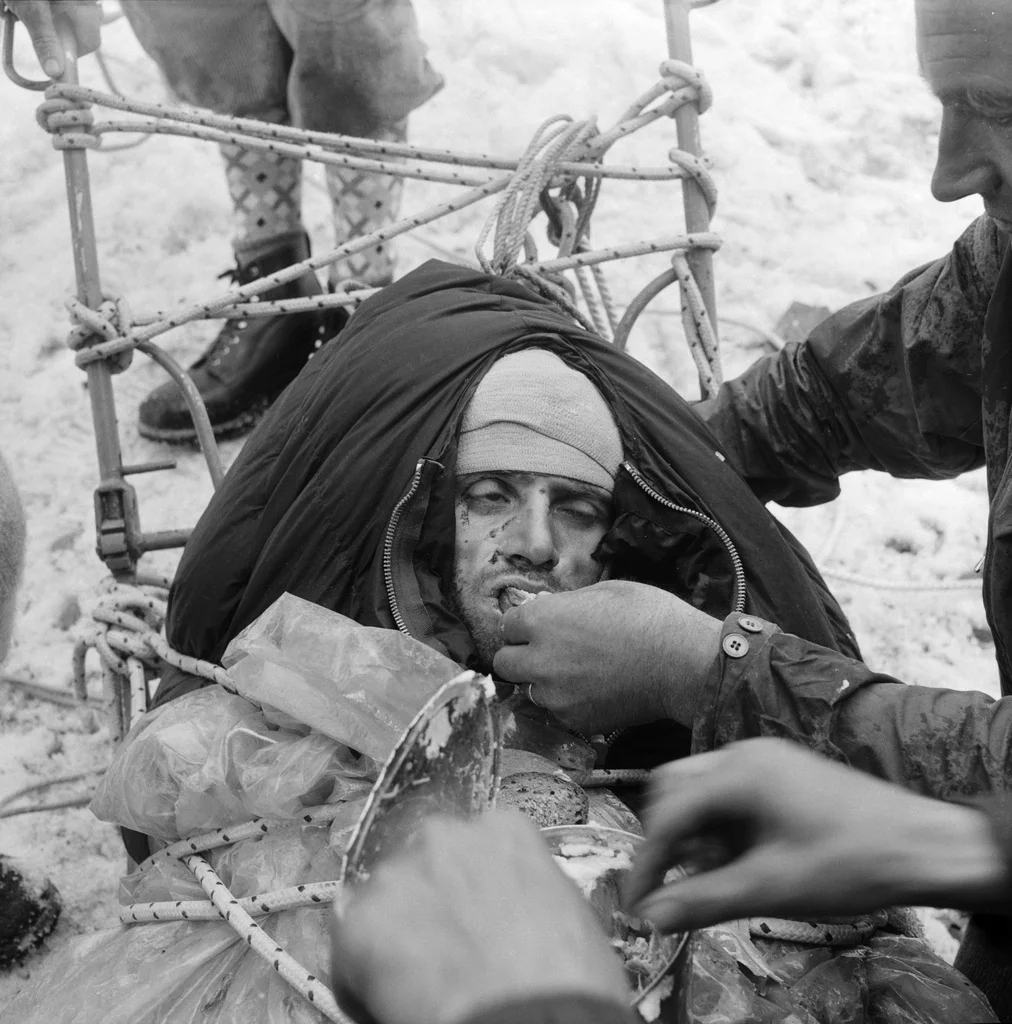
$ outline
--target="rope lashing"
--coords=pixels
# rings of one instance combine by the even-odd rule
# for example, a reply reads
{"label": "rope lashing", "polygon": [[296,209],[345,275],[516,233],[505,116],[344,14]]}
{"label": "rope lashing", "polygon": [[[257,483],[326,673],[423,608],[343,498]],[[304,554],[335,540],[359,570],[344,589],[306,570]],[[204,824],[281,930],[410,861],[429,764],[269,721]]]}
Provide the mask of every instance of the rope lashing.
{"label": "rope lashing", "polygon": [[101,660],[104,684],[104,701],[110,718],[109,727],[113,739],[120,740],[148,707],[148,678],[160,674],[162,664],[169,664],[186,672],[217,683],[229,692],[236,693],[227,672],[218,665],[183,655],[173,650],[160,632],[166,609],[163,587],[146,584],[138,585],[115,583],[100,597],[93,610],[91,627],[77,643],[73,653],[73,673],[74,689],[80,699],[87,699],[86,672],[87,653],[91,649],[97,650]]}
{"label": "rope lashing", "polygon": [[670,58],[661,63],[659,72],[663,82],[673,94],[685,88],[691,90],[694,95],[694,102],[700,115],[704,114],[711,108],[713,101],[713,91],[702,71],[683,61]]}
{"label": "rope lashing", "polygon": [[36,119],[40,126],[52,136],[52,146],[58,150],[81,149],[97,149],[101,144],[101,136],[94,131],[94,117],[90,103],[86,98],[76,98],[68,96],[63,92],[63,87],[56,85],[46,89],[46,98],[36,110]]}
{"label": "rope lashing", "polygon": [[329,988],[308,971],[261,928],[253,918],[299,907],[327,908],[341,890],[340,882],[334,880],[301,884],[237,899],[201,854],[265,834],[307,826],[326,826],[342,811],[341,805],[322,805],[307,808],[296,817],[289,819],[255,819],[181,840],[150,856],[137,867],[140,873],[161,862],[178,859],[189,869],[208,896],[208,900],[166,901],[128,905],[119,914],[124,924],[141,924],[180,920],[223,920],[290,985],[331,1021],[344,1022],[348,1019],[341,1013]]}
{"label": "rope lashing", "polygon": [[[324,295],[303,298],[233,304],[218,309],[213,313],[207,313],[193,319],[266,317],[284,313],[314,312],[334,308],[355,309],[366,299],[377,293],[380,289],[373,287],[364,287],[346,291],[340,290]],[[135,326],[140,327],[161,321],[171,315],[164,311],[157,311],[147,316],[137,316],[133,322]]]}
{"label": "rope lashing", "polygon": [[619,139],[629,135],[663,117],[673,117],[677,110],[688,103],[695,103],[698,113],[703,114],[712,105],[713,93],[701,71],[681,61],[670,59],[660,65],[661,80],[634,100],[632,104],[623,112],[612,127],[602,132],[587,147],[587,155],[598,157]]}
{"label": "rope lashing", "polygon": [[698,285],[683,253],[676,253],[672,258],[672,267],[681,288],[683,300],[683,323],[687,342],[699,375],[704,398],[710,398],[716,395],[723,381],[717,339]]}
{"label": "rope lashing", "polygon": [[[357,159],[392,158],[376,172],[415,177],[418,169],[401,161],[406,159],[427,162],[513,172],[518,161],[479,153],[461,153],[404,142],[398,143],[318,132],[249,119],[185,109],[169,105],[132,100],[77,85],[54,84],[50,88],[52,96],[149,117],[150,121],[119,120],[93,123],[94,134],[118,132],[170,133],[218,142],[218,133],[228,133],[230,139],[253,148],[266,141],[291,144],[306,150],[298,155],[315,162],[320,152],[358,154]],[[637,180],[670,180],[681,175],[676,169],[663,167],[640,167],[629,165],[604,166],[593,161],[592,154],[606,151],[613,141],[602,135],[602,143],[587,149],[587,160],[582,153],[579,162],[562,162],[559,167],[560,174],[610,177]],[[662,96],[667,90],[662,83],[654,87]],[[641,126],[636,125],[624,130],[625,135]],[[177,124],[159,126],[160,120]],[[464,184],[449,179],[448,183]]]}
{"label": "rope lashing", "polygon": [[255,817],[248,821],[230,826],[224,826],[181,840],[152,854],[138,866],[138,871],[146,870],[151,865],[196,853],[201,853],[224,847],[249,838],[258,838],[266,834],[304,825],[325,825],[333,821],[342,810],[339,805],[319,805],[302,809],[296,818],[267,818]]}
{"label": "rope lashing", "polygon": [[[75,364],[81,368],[100,360],[109,360],[111,373],[120,373],[131,365],[135,342],[131,336],[132,320],[128,304],[123,297],[107,294],[98,309],[91,308],[74,297],[67,298],[65,305],[74,325],[68,335],[67,346],[76,353]],[[105,342],[93,342],[96,336],[105,337]]]}
{"label": "rope lashing", "polygon": [[756,938],[777,939],[805,944],[838,947],[859,945],[888,922],[888,911],[882,910],[853,918],[830,918],[824,921],[804,921],[767,917],[750,918],[748,922],[751,936]]}
{"label": "rope lashing", "polygon": [[687,176],[694,180],[699,187],[706,203],[709,216],[711,220],[715,213],[718,199],[718,191],[716,185],[703,160],[693,155],[673,147],[669,152],[669,159],[685,171]]}
{"label": "rope lashing", "polygon": [[327,1019],[340,1024],[355,1024],[339,1008],[332,991],[300,964],[259,926],[239,905],[226,886],[206,861],[198,855],[191,855],[183,859],[220,914],[246,942],[248,946],[270,965],[286,981],[318,1009]]}
{"label": "rope lashing", "polygon": [[133,332],[137,340],[149,340],[159,334],[195,319],[200,319],[210,314],[217,315],[221,309],[246,300],[303,276],[306,272],[320,269],[452,213],[458,212],[502,190],[510,182],[507,175],[489,184],[466,191],[462,195],[395,222],[389,226],[359,237],[332,250],[299,262],[207,301],[197,304]]}
{"label": "rope lashing", "polygon": [[[539,208],[542,193],[555,175],[558,162],[568,157],[597,131],[593,121],[574,121],[566,115],[558,115],[543,122],[535,132],[531,142],[518,162],[517,169],[505,187],[491,216],[485,221],[475,245],[475,254],[483,270],[488,274],[504,275],[516,264],[530,224]],[[493,252],[490,259],[484,252],[485,241],[493,234]]]}
{"label": "rope lashing", "polygon": [[[41,125],[56,136],[87,130],[91,146],[106,131],[166,132],[263,148],[322,163],[336,162],[377,173],[423,178],[472,187],[465,195],[213,299],[177,313],[137,321],[127,330],[122,310],[114,318],[106,308],[98,312],[102,319],[78,306],[71,311],[77,323],[104,337],[98,344],[79,344],[80,332],[75,336],[79,365],[120,355],[129,360],[130,349],[188,321],[238,313],[267,316],[305,305],[314,309],[353,304],[350,297],[328,296],[313,300],[283,300],[252,302],[262,294],[310,271],[315,271],[500,192],[507,192],[500,204],[491,262],[508,272],[522,250],[529,264],[538,262],[527,228],[533,216],[534,182],[580,195],[573,185],[579,176],[588,183],[576,205],[577,223],[563,245],[562,257],[589,253],[587,225],[602,177],[668,179],[691,177],[699,183],[711,206],[716,195],[704,166],[692,156],[674,157],[670,168],[608,167],[599,162],[616,140],[692,101],[705,110],[712,95],[702,76],[688,65],[665,61],[659,82],[635,101],[609,133],[600,133],[592,122],[576,122],[561,116],[544,123],[519,161],[396,143],[341,136],[129,99],[76,85],[53,84],[37,114]],[[596,333],[610,338],[619,319],[609,289],[599,269],[583,274],[580,263],[552,268],[539,264],[519,273]],[[93,104],[149,118],[144,123],[128,120],[95,123],[89,108]],[[560,275],[573,269],[591,317],[580,314],[566,292],[568,285]],[[476,167],[487,173],[503,170],[516,173],[494,178],[464,174],[456,170],[426,170],[424,162]],[[659,251],[666,246],[653,243],[635,251]],[[533,281],[533,273],[548,280],[544,285]]]}
{"label": "rope lashing", "polygon": [[[264,916],[284,910],[333,902],[341,890],[339,881],[322,881],[297,885],[234,900],[235,905],[251,917]],[[199,900],[165,901],[129,905],[120,911],[119,920],[125,924],[178,920],[217,920],[221,915],[211,901]]]}

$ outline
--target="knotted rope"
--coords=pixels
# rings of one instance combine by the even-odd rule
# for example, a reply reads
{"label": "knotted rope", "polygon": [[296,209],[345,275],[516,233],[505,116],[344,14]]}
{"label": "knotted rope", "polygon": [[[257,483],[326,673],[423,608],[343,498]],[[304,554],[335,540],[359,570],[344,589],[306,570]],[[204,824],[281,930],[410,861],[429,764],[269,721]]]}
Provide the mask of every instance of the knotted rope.
{"label": "knotted rope", "polygon": [[828,918],[824,921],[813,922],[767,917],[749,918],[749,930],[753,938],[778,939],[805,944],[837,947],[858,945],[868,939],[876,931],[887,924],[889,915],[885,909],[855,918]]}
{"label": "knotted rope", "polygon": [[[236,315],[266,316],[336,306],[352,306],[365,295],[334,294],[311,299],[254,301],[267,291],[502,192],[502,198],[478,245],[480,250],[496,222],[492,257],[478,256],[482,266],[520,277],[557,303],[585,327],[609,339],[616,331],[620,319],[599,263],[645,252],[717,247],[712,235],[677,236],[593,253],[589,245],[589,219],[603,179],[668,180],[690,177],[698,183],[712,211],[717,191],[700,160],[674,149],[669,167],[606,166],[601,162],[612,144],[690,102],[703,112],[712,101],[712,92],[700,72],[676,60],[662,63],[659,81],[633,103],[607,132],[599,132],[592,121],[578,122],[559,116],[544,123],[520,160],[323,133],[132,99],[76,85],[52,84],[36,115],[58,149],[97,148],[106,133],[172,134],[278,152],[300,159],[361,169],[374,173],[423,179],[466,187],[465,194],[206,302],[172,314],[131,318],[123,300],[109,297],[96,312],[73,302],[69,307],[76,326],[71,342],[81,365],[108,358],[117,370],[129,364],[129,350],[191,320]],[[559,259],[552,268],[539,263],[528,230],[541,191],[555,190],[562,206],[575,205],[575,216],[559,246]],[[590,317],[577,309],[569,285],[561,275],[573,269]],[[95,105],[137,116],[129,119],[96,122],[90,109]],[[516,260],[521,248],[527,257],[522,265]],[[574,187],[578,177],[586,181],[582,190]],[[98,334],[104,341],[89,343]]]}
{"label": "knotted rope", "polygon": [[75,646],[73,657],[74,688],[80,700],[86,699],[86,661],[88,650],[95,649],[101,658],[106,706],[108,710],[110,735],[119,741],[149,707],[148,678],[160,675],[163,663],[217,683],[230,692],[235,692],[226,671],[213,663],[183,655],[173,650],[160,632],[165,616],[169,581],[151,577],[141,577],[137,585],[113,583],[108,585],[93,609],[91,627]]}
{"label": "knotted rope", "polygon": [[66,94],[65,87],[56,84],[45,91],[46,98],[36,110],[36,120],[43,129],[51,134],[53,147],[58,150],[83,149],[98,149],[101,144],[101,135],[94,130],[94,118],[90,102],[85,98]]}
{"label": "knotted rope", "polygon": [[[126,299],[107,293],[98,309],[91,308],[74,297],[67,298],[65,305],[75,326],[68,333],[67,346],[76,353],[75,364],[82,369],[92,362],[108,359],[111,372],[119,373],[128,368],[132,361],[135,343],[131,336],[132,320]],[[106,338],[105,342],[92,342],[98,336]]]}

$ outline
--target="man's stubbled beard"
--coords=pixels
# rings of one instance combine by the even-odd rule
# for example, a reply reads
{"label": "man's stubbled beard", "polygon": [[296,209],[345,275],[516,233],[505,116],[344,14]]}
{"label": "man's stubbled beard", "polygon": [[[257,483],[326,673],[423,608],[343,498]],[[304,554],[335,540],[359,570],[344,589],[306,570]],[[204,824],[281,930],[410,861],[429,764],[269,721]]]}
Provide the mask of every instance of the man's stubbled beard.
{"label": "man's stubbled beard", "polygon": [[[481,615],[470,609],[464,595],[464,585],[460,571],[454,574],[453,589],[450,599],[451,609],[465,625],[473,641],[478,659],[478,668],[483,673],[492,674],[494,656],[505,644],[501,626],[502,615],[488,616]],[[525,574],[509,574],[513,575],[526,575],[528,580],[551,592],[563,592],[572,588],[560,587],[552,573],[529,572]],[[602,572],[601,579],[608,578],[608,570],[606,566]]]}
{"label": "man's stubbled beard", "polygon": [[455,573],[450,603],[452,609],[464,624],[474,644],[478,659],[478,668],[482,673],[492,674],[494,656],[505,644],[501,626],[501,617],[488,617],[475,614],[468,606],[464,598],[463,587],[460,573]]}

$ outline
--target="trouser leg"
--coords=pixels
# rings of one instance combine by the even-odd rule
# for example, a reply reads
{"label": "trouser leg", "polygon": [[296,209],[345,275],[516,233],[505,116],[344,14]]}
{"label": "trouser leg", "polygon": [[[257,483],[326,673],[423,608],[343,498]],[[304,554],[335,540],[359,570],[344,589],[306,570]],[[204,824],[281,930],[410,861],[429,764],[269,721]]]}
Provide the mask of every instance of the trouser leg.
{"label": "trouser leg", "polygon": [[[288,95],[294,123],[310,129],[390,141],[403,141],[407,135],[407,115],[441,88],[444,79],[429,65],[410,0],[268,0],[278,25],[293,51]],[[398,219],[403,179],[327,165],[326,179],[331,201],[336,245],[375,231]],[[385,242],[330,267],[331,284],[351,278],[373,286],[388,283],[394,275],[393,243]]]}
{"label": "trouser leg", "polygon": [[[122,8],[144,50],[156,61],[173,93],[181,101],[220,113],[279,123],[290,122],[287,93],[293,57],[291,47],[277,26],[266,0],[123,0]],[[275,240],[280,246],[302,235],[301,202],[301,161],[231,144],[221,146],[229,193],[233,206],[233,247],[240,256]]]}

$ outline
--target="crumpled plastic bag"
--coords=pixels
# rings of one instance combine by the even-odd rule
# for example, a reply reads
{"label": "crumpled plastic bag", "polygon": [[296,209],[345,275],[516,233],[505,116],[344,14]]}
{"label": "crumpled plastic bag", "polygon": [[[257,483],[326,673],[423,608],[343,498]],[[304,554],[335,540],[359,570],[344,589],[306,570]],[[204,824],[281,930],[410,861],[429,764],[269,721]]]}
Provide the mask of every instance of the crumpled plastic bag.
{"label": "crumpled plastic bag", "polygon": [[412,719],[439,687],[461,673],[460,667],[424,644],[394,630],[362,626],[347,617],[286,593],[230,642],[222,660],[239,693],[267,710],[276,709],[380,762],[385,761]]}
{"label": "crumpled plastic bag", "polygon": [[258,817],[293,818],[306,806],[341,802],[367,793],[378,773],[377,762],[316,731],[281,729],[247,701],[215,687],[193,692],[156,710],[137,723],[114,758],[98,786],[90,808],[98,817],[168,842]]}
{"label": "crumpled plastic bag", "polygon": [[918,1024],[975,1024],[997,1020],[983,994],[957,971],[934,953],[923,939],[881,932],[854,948],[832,948],[756,938],[753,945],[777,980],[758,977],[735,957],[719,926],[693,933],[679,970],[677,1006],[671,1019],[683,1024]]}
{"label": "crumpled plastic bag", "polygon": [[[236,898],[339,877],[343,850],[382,765],[413,718],[438,688],[461,671],[453,662],[396,631],[364,628],[341,616],[286,594],[232,642],[226,656],[237,689],[251,700],[216,687],[195,691],[145,716],[128,734],[98,787],[91,809],[101,818],[153,836],[164,844],[255,817],[292,819],[291,826],[208,852],[205,856]],[[320,1024],[325,1017],[290,986],[225,923],[216,921],[173,921],[130,925],[79,937],[33,969],[33,984],[4,1009],[4,1019],[24,1024],[248,1024]],[[262,928],[321,981],[329,982],[328,904],[277,912],[257,919]],[[120,898],[124,904],[207,898],[184,864],[160,859],[121,879]],[[299,818],[302,808],[323,804],[338,804],[341,811],[332,824],[308,824]]]}

